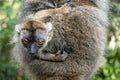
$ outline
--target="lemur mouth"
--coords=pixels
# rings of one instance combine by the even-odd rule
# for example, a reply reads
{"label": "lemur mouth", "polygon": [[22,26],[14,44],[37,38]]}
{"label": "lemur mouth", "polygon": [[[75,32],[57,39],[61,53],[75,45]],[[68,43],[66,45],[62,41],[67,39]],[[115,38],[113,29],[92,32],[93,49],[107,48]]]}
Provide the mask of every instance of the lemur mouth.
{"label": "lemur mouth", "polygon": [[41,58],[37,56],[35,56],[33,57],[37,60],[48,62],[63,62],[65,61],[58,60],[54,60]]}

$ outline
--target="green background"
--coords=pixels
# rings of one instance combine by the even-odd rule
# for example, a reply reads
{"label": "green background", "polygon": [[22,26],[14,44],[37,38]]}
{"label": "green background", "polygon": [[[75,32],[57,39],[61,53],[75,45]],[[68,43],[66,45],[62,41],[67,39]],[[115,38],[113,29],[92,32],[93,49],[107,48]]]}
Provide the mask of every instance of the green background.
{"label": "green background", "polygon": [[[11,51],[12,47],[9,43],[13,35],[14,29],[15,24],[16,24],[19,17],[20,12],[20,0],[0,0],[0,80],[31,80],[31,77],[27,75],[26,76],[24,69],[21,71],[20,67],[19,69],[18,66],[14,61],[11,61]],[[105,62],[100,64],[102,65],[101,67],[96,74],[92,80],[120,80],[120,0],[110,0],[110,9],[108,13],[111,25],[108,27],[108,40],[106,44],[105,55],[106,59],[103,61]]]}

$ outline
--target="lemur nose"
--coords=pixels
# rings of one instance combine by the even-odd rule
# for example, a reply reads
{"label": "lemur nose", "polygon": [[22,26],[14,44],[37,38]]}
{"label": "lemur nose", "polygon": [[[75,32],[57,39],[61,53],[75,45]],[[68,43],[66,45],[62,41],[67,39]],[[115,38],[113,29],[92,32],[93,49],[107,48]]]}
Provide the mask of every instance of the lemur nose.
{"label": "lemur nose", "polygon": [[33,43],[33,45],[32,43],[28,49],[28,53],[31,55],[36,55],[38,53],[38,49],[39,49],[35,43]]}
{"label": "lemur nose", "polygon": [[35,49],[30,49],[32,50],[28,51],[30,55],[34,55],[33,56],[37,54],[37,50]]}
{"label": "lemur nose", "polygon": [[37,53],[29,52],[30,55],[35,55]]}

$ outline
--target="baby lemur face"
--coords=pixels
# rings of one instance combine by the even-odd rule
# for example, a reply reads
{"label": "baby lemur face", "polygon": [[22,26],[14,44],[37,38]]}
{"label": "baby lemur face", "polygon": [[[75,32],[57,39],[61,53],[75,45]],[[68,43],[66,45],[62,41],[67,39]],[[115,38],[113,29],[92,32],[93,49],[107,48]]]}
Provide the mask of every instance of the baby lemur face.
{"label": "baby lemur face", "polygon": [[22,44],[27,50],[27,52],[33,55],[37,54],[39,49],[41,49],[45,47],[47,43],[50,39],[52,36],[52,24],[50,23],[45,23],[41,21],[29,20],[31,21],[26,21],[23,23],[16,26],[16,31],[18,32],[20,39],[20,41]]}

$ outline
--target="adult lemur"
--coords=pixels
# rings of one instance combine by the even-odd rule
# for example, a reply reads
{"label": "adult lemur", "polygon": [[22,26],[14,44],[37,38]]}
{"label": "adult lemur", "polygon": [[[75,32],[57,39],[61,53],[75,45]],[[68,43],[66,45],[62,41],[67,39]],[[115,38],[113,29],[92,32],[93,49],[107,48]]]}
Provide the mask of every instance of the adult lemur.
{"label": "adult lemur", "polygon": [[[14,40],[15,46],[13,50],[14,56],[18,61],[19,62],[27,68],[32,75],[34,80],[88,80],[91,76],[98,68],[104,53],[104,46],[106,39],[106,26],[108,25],[108,21],[106,13],[107,9],[107,0],[23,0],[22,3],[22,14],[19,22],[20,24],[25,22],[26,21],[25,17],[36,13],[41,10],[46,9],[54,9],[61,6],[65,4],[69,4],[72,8],[69,13],[63,15],[59,14],[50,16],[52,17],[52,20],[49,25],[49,23],[44,23],[44,19],[42,22],[40,22],[42,26],[40,28],[36,28],[38,27],[37,23],[36,25],[32,21],[29,25],[30,28],[31,26],[31,30],[27,30],[29,32],[23,31],[25,30],[22,26],[16,29],[16,33],[14,37]],[[67,54],[67,58],[65,60],[64,58],[62,62],[56,62],[55,60],[51,61],[42,59],[40,57],[41,51],[47,53],[51,52],[50,53],[51,55],[52,51],[55,54],[59,53],[59,50],[60,52],[62,47],[63,48],[63,52],[62,50],[60,57],[62,54]],[[38,46],[30,48],[32,50],[31,51],[35,52],[34,49],[36,50],[37,48],[38,52],[36,56],[32,55],[29,54],[29,48],[30,47],[26,48],[28,45],[28,40],[30,39],[34,39],[30,41],[30,43],[32,42],[34,46],[36,45]],[[45,42],[44,39],[49,41],[46,45],[47,46],[42,45],[38,45],[38,44],[42,44]],[[26,38],[25,35],[30,35],[29,38],[25,39],[23,39],[23,35]],[[37,36],[42,36],[42,38],[37,39],[36,35]],[[60,49],[56,49],[59,42]],[[51,24],[53,25],[52,29],[49,29]],[[33,30],[33,23],[35,27]],[[34,36],[33,32],[36,31]],[[49,36],[45,35],[49,33]],[[44,48],[41,50],[42,46]]]}

